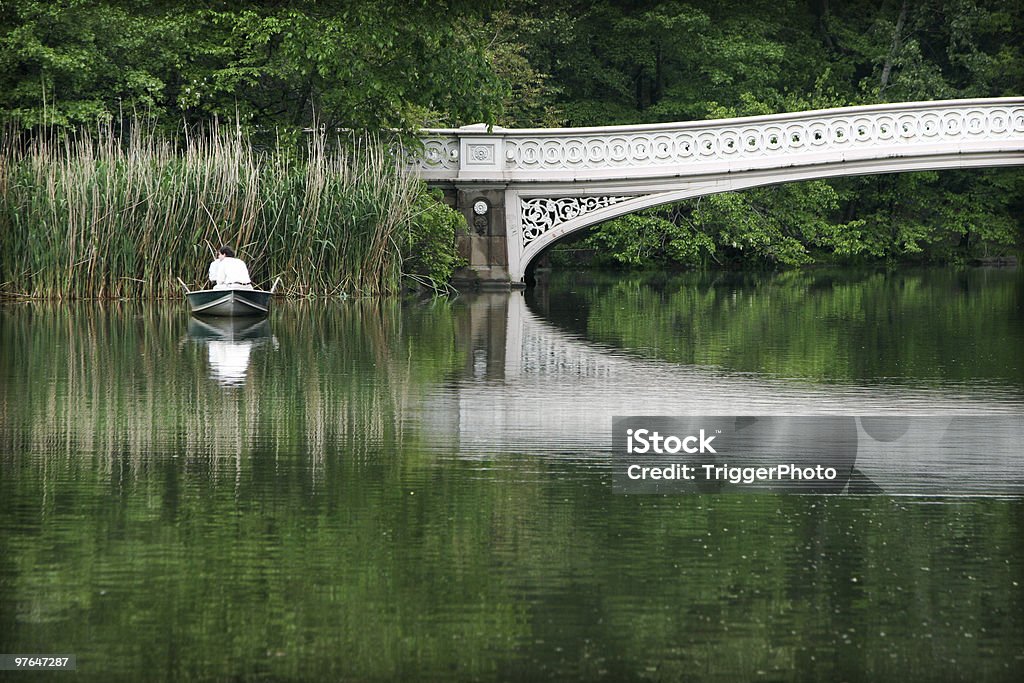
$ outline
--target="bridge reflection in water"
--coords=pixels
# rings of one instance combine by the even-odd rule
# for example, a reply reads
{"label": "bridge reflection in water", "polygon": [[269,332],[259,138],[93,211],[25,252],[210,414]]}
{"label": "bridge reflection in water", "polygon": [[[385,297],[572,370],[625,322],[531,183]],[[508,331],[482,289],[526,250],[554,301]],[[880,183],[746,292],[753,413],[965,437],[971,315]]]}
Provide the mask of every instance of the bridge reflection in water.
{"label": "bridge reflection in water", "polygon": [[[1024,459],[1019,457],[1019,444],[1024,442],[1024,417],[1018,400],[993,401],[991,386],[981,395],[960,384],[954,388],[879,384],[870,386],[809,382],[656,360],[594,342],[553,325],[531,308],[523,292],[492,292],[462,298],[459,336],[468,346],[463,377],[436,390],[440,395],[426,396],[419,416],[432,442],[446,443],[465,458],[485,458],[509,452],[587,460],[611,466],[611,424],[615,416],[638,415],[695,416],[842,415],[857,423],[858,446],[855,466],[859,492],[924,495],[1024,495]],[[790,435],[805,443],[816,438],[813,432]]]}

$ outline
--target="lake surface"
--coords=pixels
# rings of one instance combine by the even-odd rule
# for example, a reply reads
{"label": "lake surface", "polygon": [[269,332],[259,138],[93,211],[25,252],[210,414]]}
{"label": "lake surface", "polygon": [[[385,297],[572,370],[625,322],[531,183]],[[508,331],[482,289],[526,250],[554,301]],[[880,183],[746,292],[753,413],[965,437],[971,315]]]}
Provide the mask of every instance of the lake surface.
{"label": "lake surface", "polygon": [[[1024,276],[1008,270],[874,272],[824,270],[767,276],[717,274],[670,276],[558,274],[528,293],[484,294],[431,302],[284,302],[266,322],[231,326],[191,320],[182,304],[10,304],[0,307],[0,652],[77,654],[77,680],[894,680],[1012,680],[1024,666],[1024,462],[1012,434],[968,459],[907,459],[865,444],[857,463],[870,487],[855,495],[616,495],[611,486],[610,431],[614,415],[700,415],[999,416],[1016,425],[1024,413]],[[902,439],[925,442],[911,424]]]}

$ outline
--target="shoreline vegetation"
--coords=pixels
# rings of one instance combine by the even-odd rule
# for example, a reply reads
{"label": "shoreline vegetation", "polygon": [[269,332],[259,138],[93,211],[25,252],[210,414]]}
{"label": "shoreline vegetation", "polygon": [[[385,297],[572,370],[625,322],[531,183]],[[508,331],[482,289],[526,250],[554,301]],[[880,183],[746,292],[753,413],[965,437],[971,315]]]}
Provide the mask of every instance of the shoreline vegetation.
{"label": "shoreline vegetation", "polygon": [[[721,2],[520,0],[443,4],[352,0],[342,3],[113,2],[106,0],[12,0],[0,13],[0,183],[0,297],[77,298],[178,296],[177,275],[200,287],[213,249],[227,242],[246,260],[257,283],[268,285],[281,274],[285,293],[295,296],[384,295],[415,287],[443,290],[460,261],[453,242],[466,221],[417,182],[394,173],[391,134],[482,123],[510,128],[573,127],[720,119],[888,102],[1024,95],[1024,0],[913,3],[905,0]],[[760,187],[649,209],[603,223],[550,250],[542,265],[640,270],[774,270],[825,264],[872,266],[1014,262],[1024,247],[1024,172],[1019,167],[853,176]],[[367,136],[303,139],[305,129],[364,131]]]}
{"label": "shoreline vegetation", "polygon": [[[248,265],[258,287],[282,277],[282,295],[300,297],[394,295],[406,290],[449,291],[451,275],[463,263],[455,249],[456,232],[467,228],[463,216],[442,202],[442,195],[399,167],[404,150],[398,138],[386,141],[374,133],[335,135],[317,127],[307,134],[304,147],[277,137],[267,143],[241,127],[217,123],[172,134],[133,118],[118,125],[29,133],[8,127],[0,141],[0,300],[147,299],[180,297],[179,276],[195,289],[205,288],[207,267],[219,244],[231,244]],[[976,215],[965,206],[917,207],[916,220],[898,200],[869,219],[834,222],[825,215],[838,209],[840,192],[824,181],[810,181],[705,197],[618,218],[554,247],[538,266],[619,270],[756,270],[833,265],[887,266],[929,263],[960,267],[977,262],[1016,265],[1016,225],[1008,216]],[[880,183],[935,183],[936,172],[881,177]],[[1020,182],[1019,172],[982,170],[994,187]]]}
{"label": "shoreline vegetation", "polygon": [[[177,276],[199,286],[214,248],[226,242],[239,252],[260,284],[282,275],[285,293],[298,296],[383,295],[412,287],[442,290],[460,262],[452,243],[465,220],[392,166],[392,133],[484,123],[509,128],[574,127],[704,120],[894,102],[1024,95],[1024,0],[970,0],[939,5],[901,0],[722,2],[520,0],[444,4],[350,0],[344,3],[164,3],[99,0],[15,0],[0,15],[0,123],[6,126],[0,151],[0,297],[95,298],[178,296]],[[876,175],[808,181],[703,197],[622,216],[552,248],[544,265],[639,270],[774,270],[824,264],[870,266],[1012,262],[1024,246],[1024,174],[1019,167]],[[306,129],[364,131],[364,137],[302,139]]]}
{"label": "shoreline vegetation", "polygon": [[81,299],[176,297],[182,293],[176,278],[183,277],[192,288],[205,287],[207,266],[220,244],[230,244],[248,264],[256,285],[267,285],[280,275],[282,294],[293,296],[354,296],[394,294],[407,287],[444,291],[457,261],[454,232],[465,223],[461,215],[440,202],[440,194],[399,169],[397,147],[372,134],[341,138],[316,130],[309,134],[304,148],[276,140],[263,147],[240,129],[215,123],[199,133],[186,129],[173,136],[133,119],[122,126],[27,136],[8,129],[0,145],[0,298]]}

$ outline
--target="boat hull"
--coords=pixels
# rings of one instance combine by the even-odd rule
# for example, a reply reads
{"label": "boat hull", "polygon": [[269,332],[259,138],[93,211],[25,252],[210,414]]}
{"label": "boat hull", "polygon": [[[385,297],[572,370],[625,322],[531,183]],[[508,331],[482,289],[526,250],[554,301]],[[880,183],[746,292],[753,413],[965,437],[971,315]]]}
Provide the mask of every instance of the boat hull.
{"label": "boat hull", "polygon": [[222,289],[218,290],[200,290],[187,293],[186,297],[193,315],[224,317],[245,317],[266,316],[269,311],[271,296],[271,292],[249,289]]}

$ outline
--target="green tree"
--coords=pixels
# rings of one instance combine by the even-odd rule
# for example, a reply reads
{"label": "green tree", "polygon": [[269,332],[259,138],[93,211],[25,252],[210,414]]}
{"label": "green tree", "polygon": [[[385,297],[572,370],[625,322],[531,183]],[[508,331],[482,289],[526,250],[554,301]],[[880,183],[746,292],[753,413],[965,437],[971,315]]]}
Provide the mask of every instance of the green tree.
{"label": "green tree", "polygon": [[[783,1],[722,4],[710,0],[558,1],[543,4],[522,0],[513,6],[533,21],[520,21],[522,53],[537,72],[550,75],[549,108],[562,112],[565,125],[602,125],[719,118],[893,101],[1020,95],[1024,81],[1024,9],[1020,0],[861,0],[853,3]],[[796,264],[835,255],[840,259],[896,261],[906,259],[963,259],[1011,250],[1020,242],[1023,196],[1018,170],[972,171],[841,179],[690,200],[679,207],[612,222],[596,229],[587,247],[603,250],[621,264],[662,263],[669,255],[663,246],[680,241],[680,230],[711,239],[714,250],[695,242],[697,250],[721,263]],[[686,254],[678,262],[693,263]]]}
{"label": "green tree", "polygon": [[82,0],[12,0],[0,6],[0,110],[29,128],[43,123],[73,126],[115,117],[132,110],[168,121],[204,122],[214,116],[235,118],[257,127],[294,129],[315,124],[368,129],[411,128],[427,123],[494,122],[504,87],[489,63],[481,17],[487,6],[458,0],[446,2],[363,0],[334,4],[291,2],[166,2]]}

